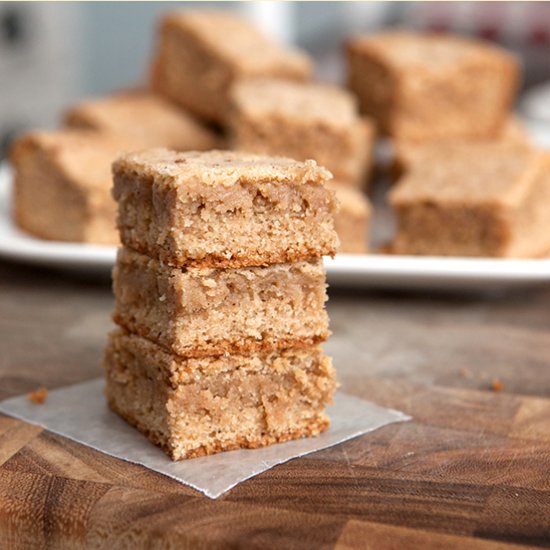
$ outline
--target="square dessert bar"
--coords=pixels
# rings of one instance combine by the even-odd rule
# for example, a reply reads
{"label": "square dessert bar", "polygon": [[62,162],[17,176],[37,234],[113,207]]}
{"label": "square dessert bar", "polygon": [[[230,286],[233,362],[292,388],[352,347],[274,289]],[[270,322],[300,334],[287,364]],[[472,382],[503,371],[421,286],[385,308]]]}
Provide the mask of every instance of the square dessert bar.
{"label": "square dessert bar", "polygon": [[366,195],[359,191],[339,182],[335,181],[327,183],[328,188],[334,191],[336,198],[339,203],[339,209],[335,217],[335,229],[339,237],[340,243],[339,253],[364,254],[368,252],[369,228],[372,208],[370,202]]}
{"label": "square dessert bar", "polygon": [[109,405],[112,409],[145,434],[152,442],[162,447],[173,460],[177,460],[241,448],[254,448],[301,437],[317,435],[328,427],[329,419],[324,410],[326,404],[330,403],[336,386],[335,374],[330,361],[317,346],[303,351],[289,349],[279,352],[197,358],[184,358],[169,354],[155,344],[141,337],[118,331],[111,334],[104,361],[107,379],[106,394]]}
{"label": "square dessert bar", "polygon": [[[393,161],[392,172],[394,177],[398,177],[408,170],[424,153],[425,150],[439,147],[442,141],[449,142],[463,142],[467,139],[471,143],[487,141],[487,138],[444,138],[436,140],[421,141],[393,140]],[[530,142],[528,131],[522,122],[514,115],[509,115],[499,133],[489,140],[508,143],[529,146]]]}
{"label": "square dessert bar", "polygon": [[333,194],[323,184],[331,177],[328,172],[311,161],[303,163],[283,158],[273,158],[228,151],[178,153],[162,149],[154,150],[123,156],[114,163],[114,196],[119,205],[118,224],[123,244],[172,266],[240,267],[297,261],[335,253],[338,241],[333,224],[333,216],[336,205]]}
{"label": "square dessert bar", "polygon": [[259,76],[271,76],[303,81],[310,77],[311,65],[308,57],[302,53],[276,45],[245,19],[226,12],[177,12],[168,15],[161,22],[159,43],[152,73],[152,85],[159,92],[182,105],[200,117],[216,122],[221,122],[225,119],[229,91],[233,83],[242,77]]}
{"label": "square dessert bar", "polygon": [[327,168],[338,179],[356,186],[362,186],[371,164],[374,139],[374,126],[369,120],[359,117],[355,98],[347,91],[327,85],[302,83],[273,79],[250,79],[238,83],[234,86],[231,97],[231,112],[229,123],[233,148],[254,153],[283,156],[299,160],[314,159],[318,164]]}
{"label": "square dessert bar", "polygon": [[116,94],[111,96],[81,102],[67,111],[63,120],[67,127],[109,132],[141,141],[145,147],[165,147],[180,150],[206,150],[216,148],[218,140],[214,132],[207,128],[192,116],[155,93],[144,90],[136,90]]}
{"label": "square dessert bar", "polygon": [[137,144],[125,139],[88,132],[66,131],[35,131],[16,140],[11,151],[11,161],[15,170],[14,203],[14,215],[17,225],[26,231],[42,239],[109,244],[117,244],[119,240],[115,225],[116,205],[111,196],[112,179],[111,164],[116,157],[125,151],[139,149]]}
{"label": "square dessert bar", "polygon": [[398,229],[392,250],[399,254],[505,257],[537,257],[550,252],[550,168],[549,155],[523,146],[493,143],[442,144],[426,153],[410,170],[391,193],[391,202],[398,218]]}
{"label": "square dessert bar", "polygon": [[375,118],[384,134],[407,140],[420,140],[444,137],[490,137],[496,134],[504,124],[518,87],[520,72],[516,58],[499,48],[474,40],[445,35],[404,32],[388,32],[353,38],[347,44],[349,86],[358,96],[362,112]]}
{"label": "square dessert bar", "polygon": [[325,340],[328,336],[328,319],[324,306],[326,300],[325,277],[322,259],[258,267],[225,269],[194,267],[174,268],[123,247],[119,252],[113,276],[113,286],[116,302],[114,321],[132,332],[152,340],[174,353],[186,357],[275,350],[289,347],[302,348]]}

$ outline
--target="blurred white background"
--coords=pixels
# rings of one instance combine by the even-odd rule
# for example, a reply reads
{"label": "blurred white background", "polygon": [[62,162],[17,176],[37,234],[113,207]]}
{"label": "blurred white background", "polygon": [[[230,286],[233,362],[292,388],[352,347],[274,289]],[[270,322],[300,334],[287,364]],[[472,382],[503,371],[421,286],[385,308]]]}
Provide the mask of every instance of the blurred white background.
{"label": "blurred white background", "polygon": [[525,88],[550,79],[550,2],[215,2],[84,2],[78,3],[0,2],[0,152],[15,133],[30,127],[55,127],[60,112],[73,101],[84,96],[100,95],[116,89],[144,81],[154,40],[156,22],[161,13],[175,9],[212,9],[237,10],[253,19],[275,38],[296,44],[310,52],[316,58],[318,75],[323,80],[341,82],[344,73],[342,44],[349,34],[396,26],[457,32],[493,40],[517,52],[525,65]]}

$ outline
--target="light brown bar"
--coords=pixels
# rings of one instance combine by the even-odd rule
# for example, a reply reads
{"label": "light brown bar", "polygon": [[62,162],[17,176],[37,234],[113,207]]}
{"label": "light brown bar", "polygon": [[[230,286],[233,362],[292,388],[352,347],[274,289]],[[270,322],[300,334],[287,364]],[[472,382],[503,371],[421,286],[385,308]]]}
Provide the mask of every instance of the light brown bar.
{"label": "light brown bar", "polygon": [[327,85],[301,83],[272,79],[250,79],[234,85],[231,97],[231,113],[229,124],[233,148],[254,153],[283,156],[303,161],[311,158],[329,170],[335,178],[357,187],[363,187],[372,162],[374,139],[374,126],[368,119],[358,117],[356,100],[348,91]]}
{"label": "light brown bar", "polygon": [[336,386],[335,375],[329,358],[317,347],[263,354],[238,355],[198,358],[182,358],[165,352],[162,348],[141,337],[118,331],[110,335],[104,362],[107,380],[106,395],[110,407],[142,432],[154,443],[162,447],[174,461],[241,448],[255,448],[302,437],[317,435],[328,427],[329,419],[324,410],[326,404],[330,403]]}
{"label": "light brown bar", "polygon": [[[393,173],[394,177],[398,177],[404,174],[417,159],[421,157],[426,149],[434,148],[438,148],[443,141],[447,143],[465,143],[487,142],[487,138],[482,139],[468,138],[448,138],[443,139],[424,141],[393,140]],[[489,141],[500,142],[521,145],[529,147],[531,142],[527,129],[518,117],[511,115],[507,119],[505,125],[497,135]]]}
{"label": "light brown bar", "polygon": [[132,332],[148,338],[176,354],[191,357],[225,353],[244,353],[275,350],[290,347],[305,347],[325,340],[328,336],[328,319],[324,306],[326,300],[324,267],[321,259],[260,267],[225,269],[189,267],[185,268],[172,268],[139,253],[123,248],[118,253],[113,280],[113,286],[116,302],[114,321]]}
{"label": "light brown bar", "polygon": [[311,63],[305,54],[276,45],[244,18],[225,12],[188,12],[169,13],[161,22],[157,51],[152,73],[152,85],[156,90],[187,108],[198,116],[216,122],[223,122],[226,117],[229,91],[234,82],[244,77],[269,76],[303,81],[310,77]]}
{"label": "light brown bar", "polygon": [[140,148],[139,144],[118,137],[101,135],[91,132],[65,131],[35,131],[19,138],[12,147],[11,159],[15,172],[14,203],[14,215],[17,225],[27,232],[43,239],[104,244],[115,244],[119,242],[115,225],[116,205],[111,196],[112,179],[111,172],[111,163],[122,152]]}
{"label": "light brown bar", "polygon": [[506,257],[516,258],[537,257],[550,253],[550,164],[548,155],[519,145],[487,143],[479,144],[443,144],[424,155],[410,170],[391,193],[390,200],[397,213],[398,229],[392,251],[399,254],[426,255]]}
{"label": "light brown bar", "polygon": [[368,197],[363,193],[358,190],[351,188],[347,185],[338,181],[332,181],[327,184],[328,188],[334,191],[336,198],[339,203],[339,209],[335,216],[335,229],[338,235],[340,242],[340,247],[337,253],[364,254],[368,252],[369,229],[372,209]]}
{"label": "light brown bar", "polygon": [[348,65],[348,85],[358,95],[361,111],[377,120],[382,133],[409,141],[455,137],[491,137],[497,134],[504,125],[518,89],[520,74],[519,64],[514,56],[501,49],[479,41],[455,36],[404,32],[386,32],[353,38],[347,43]]}
{"label": "light brown bar", "polygon": [[141,141],[145,147],[164,147],[180,150],[207,150],[215,148],[220,144],[215,133],[182,109],[174,105],[157,94],[144,90],[134,90],[120,93],[105,97],[87,100],[75,105],[65,113],[64,122],[67,127],[108,132]]}
{"label": "light brown bar", "polygon": [[178,153],[161,148],[137,154],[126,155],[114,163],[114,195],[119,204],[118,223],[123,244],[172,266],[239,267],[291,262],[335,253],[338,241],[333,225],[335,205],[333,193],[324,188],[324,183],[331,177],[328,172],[311,161],[303,163],[283,158],[258,156],[228,151]]}

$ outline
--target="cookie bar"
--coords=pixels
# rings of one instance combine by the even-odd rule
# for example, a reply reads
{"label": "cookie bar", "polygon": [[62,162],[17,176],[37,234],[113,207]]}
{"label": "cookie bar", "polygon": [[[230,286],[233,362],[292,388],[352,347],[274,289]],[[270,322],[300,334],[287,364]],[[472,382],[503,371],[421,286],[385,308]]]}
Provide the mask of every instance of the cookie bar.
{"label": "cookie bar", "polygon": [[167,15],[161,22],[158,48],[152,71],[152,87],[162,94],[204,119],[220,123],[224,121],[226,115],[229,91],[234,82],[244,77],[269,76],[303,81],[310,77],[311,63],[305,54],[276,45],[245,19],[226,12],[198,12],[177,12]]}
{"label": "cookie bar", "polygon": [[[448,142],[467,141],[466,138],[449,138],[442,140],[416,141],[394,140],[393,145],[394,152],[393,157],[393,173],[394,177],[398,177],[408,170],[413,163],[417,161],[427,149],[439,147],[442,141]],[[510,115],[501,131],[493,138],[489,141],[502,142],[521,145],[530,146],[530,139],[527,129],[521,121],[515,115]],[[487,141],[487,139],[474,139],[468,138],[467,140],[471,143],[482,141]]]}
{"label": "cookie bar", "polygon": [[317,435],[328,427],[330,421],[324,410],[326,404],[330,403],[336,385],[334,371],[329,360],[318,347],[301,350],[288,349],[281,352],[196,358],[184,358],[169,354],[155,344],[141,337],[118,331],[111,334],[103,362],[106,372],[106,396],[110,407],[142,432],[154,443],[161,446],[175,461],[240,448],[254,448],[301,437]]}
{"label": "cookie bar", "polygon": [[113,287],[116,300],[114,321],[132,332],[148,338],[176,354],[191,357],[225,353],[245,353],[311,345],[325,340],[328,336],[328,319],[324,306],[326,300],[324,267],[321,259],[260,267],[224,269],[195,267],[173,268],[123,247],[119,252],[113,278]]}
{"label": "cookie bar", "polygon": [[335,216],[335,229],[338,235],[340,242],[340,247],[337,253],[366,254],[368,250],[369,228],[372,210],[369,200],[365,194],[344,184],[335,181],[327,183],[327,187],[335,192],[336,199],[339,203],[339,209]]}
{"label": "cookie bar", "polygon": [[549,155],[526,147],[512,144],[477,143],[473,144],[443,144],[424,155],[410,170],[391,193],[390,200],[396,212],[398,223],[398,230],[392,249],[397,254],[461,256],[514,257],[537,257],[550,252],[550,168]]}
{"label": "cookie bar", "polygon": [[374,126],[369,120],[359,117],[355,98],[347,91],[329,85],[299,83],[274,79],[251,79],[235,84],[231,96],[231,114],[229,118],[229,126],[233,148],[254,153],[283,156],[299,160],[314,159],[320,165],[325,167],[338,179],[356,186],[362,186],[372,163],[374,136]]}
{"label": "cookie bar", "polygon": [[303,163],[283,158],[273,158],[228,151],[178,153],[161,148],[122,157],[114,163],[114,196],[118,203],[118,226],[123,244],[172,266],[240,267],[297,261],[335,253],[338,241],[333,225],[334,195],[322,185],[331,177],[328,172],[311,161]]}
{"label": "cookie bar", "polygon": [[348,86],[357,94],[362,112],[375,118],[382,133],[404,140],[421,140],[454,137],[491,137],[497,134],[504,125],[518,88],[520,75],[519,63],[514,56],[501,49],[479,41],[454,36],[408,32],[386,32],[353,38],[347,43],[348,66]]}
{"label": "cookie bar", "polygon": [[216,148],[218,139],[214,132],[206,127],[189,114],[158,95],[145,90],[137,90],[120,93],[111,96],[80,102],[65,113],[64,122],[67,127],[109,132],[141,141],[146,147],[164,147],[180,150],[206,150]]}
{"label": "cookie bar", "polygon": [[111,196],[112,179],[111,164],[118,155],[126,151],[140,149],[138,145],[125,139],[88,132],[64,131],[35,131],[19,138],[12,147],[11,159],[15,172],[14,197],[14,217],[18,226],[27,232],[43,239],[104,244],[115,244],[119,242],[115,225],[116,205]]}

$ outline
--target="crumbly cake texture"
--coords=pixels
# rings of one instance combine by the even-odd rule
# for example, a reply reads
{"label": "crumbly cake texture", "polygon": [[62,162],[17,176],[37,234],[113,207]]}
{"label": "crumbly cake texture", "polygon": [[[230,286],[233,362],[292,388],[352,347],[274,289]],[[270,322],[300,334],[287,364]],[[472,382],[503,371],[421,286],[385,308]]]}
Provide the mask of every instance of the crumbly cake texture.
{"label": "crumbly cake texture", "polygon": [[224,269],[192,267],[186,268],[172,268],[146,256],[122,247],[119,251],[113,275],[113,288],[116,299],[114,321],[132,332],[156,342],[173,353],[188,357],[194,357],[225,353],[245,353],[283,349],[289,347],[306,347],[325,340],[328,336],[328,317],[323,306],[326,300],[324,267],[321,259],[260,267]]}
{"label": "crumbly cake texture", "polygon": [[374,141],[374,125],[368,119],[359,117],[355,98],[347,91],[327,85],[294,82],[277,79],[248,79],[238,83],[232,88],[229,126],[233,148],[254,153],[284,156],[302,161],[312,158],[332,172],[335,178],[358,186],[362,185],[370,168]]}
{"label": "crumbly cake texture", "polygon": [[410,141],[454,137],[491,137],[497,134],[504,124],[519,85],[520,71],[516,58],[503,50],[479,41],[446,35],[408,32],[389,32],[352,38],[347,45],[348,67],[348,85],[358,96],[362,112],[375,118],[383,134]]}
{"label": "crumbly cake texture", "polygon": [[[393,158],[393,165],[392,170],[394,177],[398,177],[402,175],[409,169],[412,164],[416,162],[421,158],[425,151],[434,148],[440,147],[442,141],[449,143],[458,142],[459,144],[467,141],[471,143],[488,141],[486,138],[482,139],[448,138],[444,140],[439,139],[435,141],[431,140],[423,142],[400,140],[393,140],[393,147],[394,151]],[[519,118],[514,115],[510,115],[507,119],[505,125],[497,135],[489,141],[501,142],[526,146],[531,147],[530,137],[526,128]]]}
{"label": "crumbly cake texture", "polygon": [[14,217],[18,226],[30,233],[43,239],[107,244],[117,244],[119,240],[115,225],[116,205],[111,196],[112,179],[111,164],[116,157],[124,152],[139,149],[139,145],[131,140],[89,132],[69,131],[35,131],[20,137],[13,145],[10,157],[15,170]]}
{"label": "crumbly cake texture", "polygon": [[398,230],[392,249],[397,254],[505,257],[538,257],[550,252],[550,166],[549,155],[520,145],[491,143],[477,144],[444,144],[424,155],[410,170],[391,193],[390,198],[398,219]]}
{"label": "crumbly cake texture", "polygon": [[336,205],[333,193],[323,186],[331,174],[313,161],[299,162],[284,158],[266,157],[230,151],[222,151],[177,153],[163,149],[156,149],[123,156],[113,164],[115,198],[118,202],[118,226],[123,244],[172,266],[233,267],[256,266],[292,262],[335,253],[338,243],[332,220]]}
{"label": "crumbly cake texture", "polygon": [[335,229],[338,235],[340,242],[340,247],[337,253],[364,254],[368,252],[369,228],[372,210],[370,202],[366,195],[358,190],[351,188],[345,184],[335,180],[328,183],[327,187],[335,192],[336,199],[339,203],[339,210],[335,217]]}
{"label": "crumbly cake texture", "polygon": [[302,351],[289,349],[268,354],[233,355],[199,358],[184,358],[169,354],[155,344],[141,337],[118,331],[110,335],[104,361],[106,373],[106,396],[110,407],[142,432],[154,443],[162,447],[174,461],[241,448],[254,448],[298,438],[317,435],[329,427],[329,419],[324,410],[325,405],[330,403],[336,386],[335,374],[330,361],[317,346]]}
{"label": "crumbly cake texture", "polygon": [[311,64],[309,58],[303,53],[274,44],[247,20],[226,12],[187,12],[171,13],[161,21],[158,47],[152,70],[152,86],[162,94],[187,108],[202,118],[220,123],[224,121],[227,110],[229,92],[232,85],[241,78],[267,76],[298,80],[308,80],[311,74]]}
{"label": "crumbly cake texture", "polygon": [[217,135],[182,109],[177,107],[159,95],[146,90],[135,90],[120,93],[106,97],[84,101],[67,111],[64,118],[65,125],[69,127],[108,132],[138,140],[146,147],[164,147],[180,150],[207,150],[215,148],[219,145]]}

